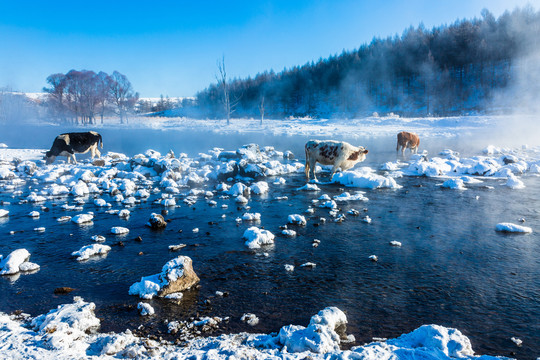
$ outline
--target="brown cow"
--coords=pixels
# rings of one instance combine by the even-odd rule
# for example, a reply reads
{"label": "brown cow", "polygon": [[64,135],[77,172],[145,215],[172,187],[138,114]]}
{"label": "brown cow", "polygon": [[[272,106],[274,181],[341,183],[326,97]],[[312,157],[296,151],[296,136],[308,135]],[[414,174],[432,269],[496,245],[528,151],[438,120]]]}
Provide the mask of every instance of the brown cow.
{"label": "brown cow", "polygon": [[309,140],[305,146],[306,158],[305,173],[308,180],[309,180],[311,172],[316,181],[315,168],[317,162],[323,165],[333,165],[331,176],[333,176],[339,167],[343,171],[350,169],[359,162],[364,161],[368,152],[368,150],[361,146],[359,147],[354,146],[346,142],[328,140],[324,141],[314,140]]}
{"label": "brown cow", "polygon": [[417,153],[419,144],[420,142],[418,135],[414,133],[403,131],[397,134],[397,143],[396,152],[398,152],[401,146],[401,151],[403,155],[404,153],[406,148],[410,148],[411,149],[411,153]]}

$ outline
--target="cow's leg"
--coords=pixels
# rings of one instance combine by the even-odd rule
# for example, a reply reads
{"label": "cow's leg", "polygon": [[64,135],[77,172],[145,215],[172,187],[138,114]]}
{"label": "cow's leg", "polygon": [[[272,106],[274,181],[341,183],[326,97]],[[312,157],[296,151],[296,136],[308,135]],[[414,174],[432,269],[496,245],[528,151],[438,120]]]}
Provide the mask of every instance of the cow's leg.
{"label": "cow's leg", "polygon": [[69,155],[72,157],[73,160],[73,162],[76,166],[77,163],[76,158],[74,153]]}
{"label": "cow's leg", "polygon": [[309,182],[310,162],[307,150],[306,149],[306,154],[305,169],[305,173],[307,180]]}
{"label": "cow's leg", "polygon": [[98,149],[97,143],[91,147],[91,156],[93,160],[95,156],[99,158],[101,155],[101,154]]}
{"label": "cow's leg", "polygon": [[330,179],[331,181],[334,175],[337,171],[339,166],[336,164],[335,164],[332,169]]}
{"label": "cow's leg", "polygon": [[409,148],[409,142],[405,142],[405,143],[402,147],[402,155],[404,156],[405,151],[408,146]]}
{"label": "cow's leg", "polygon": [[[315,181],[317,181],[315,170],[316,165],[316,161],[314,161],[311,159],[310,158],[309,167],[309,173],[310,171],[313,175],[314,182]],[[309,179],[309,176],[308,177]]]}

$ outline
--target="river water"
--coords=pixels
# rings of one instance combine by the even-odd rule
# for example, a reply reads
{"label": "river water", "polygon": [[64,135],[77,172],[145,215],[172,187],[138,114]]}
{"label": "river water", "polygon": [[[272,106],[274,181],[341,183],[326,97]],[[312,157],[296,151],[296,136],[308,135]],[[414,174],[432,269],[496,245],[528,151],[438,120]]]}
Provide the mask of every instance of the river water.
{"label": "river water", "polygon": [[[331,196],[341,194],[344,188],[334,184],[320,185],[322,192],[295,191],[306,183],[303,174],[286,175],[286,185],[272,185],[273,178],[264,179],[271,185],[268,196],[251,196],[249,211],[262,213],[260,225],[277,235],[289,214],[305,214],[309,221],[305,227],[293,226],[298,234],[293,238],[277,236],[274,246],[249,251],[241,237],[245,229],[253,224],[234,221],[247,210],[236,206],[233,199],[216,199],[218,206],[208,206],[203,198],[193,205],[170,209],[166,219],[171,220],[163,232],[155,232],[144,226],[151,212],[159,212],[161,207],[152,203],[156,195],[132,209],[128,221],[106,214],[89,200],[83,211],[94,211],[96,215],[93,225],[60,224],[55,219],[66,214],[60,207],[67,199],[61,198],[47,201],[44,205],[51,209],[35,221],[27,213],[40,207],[32,204],[15,205],[16,200],[11,193],[0,192],[0,200],[12,202],[9,218],[0,221],[0,253],[5,255],[15,248],[26,248],[41,269],[33,274],[0,278],[0,311],[7,312],[21,309],[34,316],[71,300],[73,294],[96,303],[98,317],[102,319],[102,331],[121,331],[143,325],[151,332],[165,332],[163,321],[202,316],[229,316],[231,321],[221,324],[219,332],[272,332],[287,324],[307,325],[311,316],[327,306],[336,306],[346,313],[349,322],[347,331],[356,337],[356,346],[370,341],[374,337],[392,338],[426,324],[436,324],[459,329],[470,338],[477,354],[501,355],[528,359],[540,356],[540,232],[527,235],[505,235],[494,231],[495,224],[525,218],[527,226],[540,230],[540,177],[524,176],[525,190],[512,190],[499,184],[498,180],[487,180],[464,191],[446,190],[439,187],[441,180],[423,177],[407,177],[396,179],[403,188],[396,190],[366,190],[367,202],[339,203],[344,213],[352,207],[361,211],[361,217],[348,216],[343,223],[332,222],[326,209],[317,208],[312,216],[304,212],[323,193]],[[101,129],[106,150],[133,155],[151,148],[165,153],[170,149],[193,156],[215,147],[233,150],[246,143],[274,146],[279,151],[291,150],[303,163],[305,136],[275,136],[259,134],[223,135],[207,132]],[[201,279],[200,288],[187,291],[179,305],[159,298],[147,301],[157,310],[154,317],[140,317],[135,306],[141,300],[128,294],[129,286],[144,276],[158,273],[164,263],[180,254],[192,257],[195,270]],[[47,148],[56,134],[67,130],[54,127],[31,127],[21,132],[4,131],[4,137],[22,148]],[[364,165],[378,169],[383,162],[396,160],[394,136],[359,140],[356,135],[351,141],[371,150]],[[95,234],[105,234],[112,249],[107,256],[80,263],[70,258],[70,253],[92,242],[88,239]],[[468,145],[472,139],[454,137],[424,140],[422,148],[434,155],[443,148],[451,148],[467,155],[477,154],[479,149]],[[107,235],[112,226],[126,226],[131,232],[123,238]],[[261,319],[258,325],[252,328],[239,320],[248,311]],[[53,290],[61,285],[76,288],[70,295],[54,295]],[[188,245],[178,252],[170,252],[167,246],[181,243]],[[523,347],[515,346],[510,337],[523,339]],[[360,220],[365,213],[373,219],[371,225]],[[296,265],[293,272],[284,271],[284,264]],[[43,234],[32,230],[37,226],[47,227]],[[401,241],[402,247],[389,246],[392,240]],[[314,268],[299,267],[306,262],[316,263]],[[227,297],[214,296],[216,291],[227,292]],[[378,255],[378,262],[368,260],[369,255]],[[314,238],[321,241],[318,247],[312,247]],[[320,216],[329,219],[325,224],[319,223]],[[274,200],[280,196],[287,196],[289,200]],[[140,235],[143,242],[134,241]],[[121,239],[123,246],[115,245]]]}

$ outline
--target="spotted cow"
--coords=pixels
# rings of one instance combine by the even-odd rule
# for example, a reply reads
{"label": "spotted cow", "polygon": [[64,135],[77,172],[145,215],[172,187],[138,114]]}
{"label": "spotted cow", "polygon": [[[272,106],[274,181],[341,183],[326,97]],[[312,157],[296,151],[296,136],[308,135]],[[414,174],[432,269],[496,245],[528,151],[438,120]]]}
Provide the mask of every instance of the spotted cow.
{"label": "spotted cow", "polygon": [[58,135],[55,139],[50,150],[46,152],[45,157],[46,163],[50,164],[54,162],[57,156],[66,156],[68,164],[72,158],[75,164],[77,163],[74,153],[85,153],[89,151],[91,152],[92,159],[96,156],[100,158],[101,154],[97,147],[99,143],[103,149],[103,144],[101,134],[90,130],[90,132],[66,133]]}
{"label": "spotted cow", "polygon": [[418,135],[414,133],[403,131],[397,134],[397,143],[396,152],[398,152],[401,146],[401,151],[403,155],[404,153],[406,148],[410,148],[411,149],[411,153],[417,153],[420,140],[419,139]]}
{"label": "spotted cow", "polygon": [[331,176],[333,176],[339,167],[343,171],[350,169],[359,162],[364,161],[368,152],[368,150],[361,146],[359,147],[354,146],[346,142],[329,140],[319,141],[321,140],[309,140],[305,146],[306,158],[305,173],[309,182],[310,177],[310,172],[313,173],[313,177],[316,181],[315,168],[317,162],[323,165],[333,165]]}

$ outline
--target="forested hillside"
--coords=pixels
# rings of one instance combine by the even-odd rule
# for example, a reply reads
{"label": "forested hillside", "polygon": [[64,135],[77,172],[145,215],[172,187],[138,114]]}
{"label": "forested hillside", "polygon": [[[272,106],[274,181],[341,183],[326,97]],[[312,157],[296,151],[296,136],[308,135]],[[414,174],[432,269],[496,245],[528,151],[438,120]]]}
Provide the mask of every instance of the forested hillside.
{"label": "forested hillside", "polygon": [[459,20],[452,24],[426,29],[423,25],[405,30],[402,35],[383,39],[377,38],[353,51],[344,51],[340,54],[276,73],[272,70],[261,73],[252,78],[220,81],[197,94],[197,106],[205,117],[225,117],[224,96],[229,96],[230,112],[236,117],[260,117],[262,111],[266,117],[279,118],[292,116],[331,117],[350,117],[367,115],[376,112],[386,113],[391,112],[403,115],[444,115],[501,110],[493,103],[494,95],[512,85],[520,68],[519,60],[531,55],[539,49],[540,35],[540,13],[527,7],[505,13],[496,19],[488,10],[482,11],[481,17],[470,20]]}

